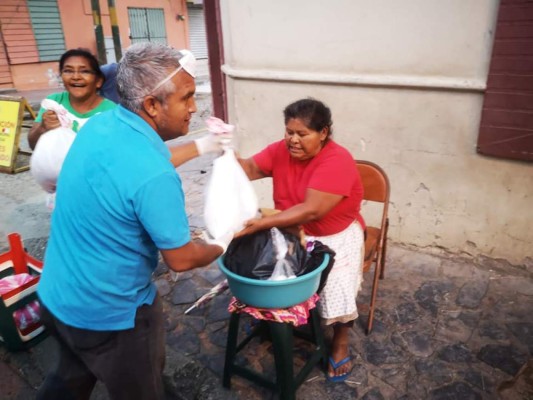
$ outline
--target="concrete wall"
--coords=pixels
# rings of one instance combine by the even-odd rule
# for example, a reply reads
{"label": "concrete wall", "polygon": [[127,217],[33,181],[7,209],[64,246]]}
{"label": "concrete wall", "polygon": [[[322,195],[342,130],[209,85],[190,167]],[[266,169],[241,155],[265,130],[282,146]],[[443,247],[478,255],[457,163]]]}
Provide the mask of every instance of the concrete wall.
{"label": "concrete wall", "polygon": [[[250,0],[240,2],[221,0],[225,56],[223,70],[227,77],[230,121],[238,126],[238,145],[242,156],[249,156],[267,144],[283,137],[282,108],[292,101],[310,96],[323,100],[332,109],[334,121],[334,138],[351,151],[355,158],[375,161],[387,171],[392,185],[390,239],[396,242],[506,259],[516,264],[533,254],[533,234],[531,212],[533,201],[533,165],[482,157],[476,153],[475,148],[498,7],[498,0],[407,0],[400,2],[385,0],[338,0],[328,3],[317,0],[270,1]],[[271,192],[270,183],[262,182],[256,186],[263,204],[270,203]],[[372,219],[372,212],[365,211],[365,217]]]}

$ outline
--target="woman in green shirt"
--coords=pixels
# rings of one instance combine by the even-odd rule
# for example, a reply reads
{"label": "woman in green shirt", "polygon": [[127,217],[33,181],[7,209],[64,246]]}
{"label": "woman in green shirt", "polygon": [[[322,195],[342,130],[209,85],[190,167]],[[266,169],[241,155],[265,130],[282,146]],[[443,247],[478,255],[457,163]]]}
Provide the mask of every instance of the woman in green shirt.
{"label": "woman in green shirt", "polygon": [[[66,91],[49,95],[46,99],[51,99],[63,106],[66,110],[77,118],[74,122],[72,128],[77,133],[84,122],[94,115],[115,108],[116,104],[111,101],[100,96],[98,92],[104,82],[105,78],[99,67],[97,59],[88,51],[80,48],[69,50],[62,55],[59,64],[59,70]],[[34,149],[40,137],[48,131],[61,126],[57,114],[53,111],[41,108],[33,125],[28,134],[28,140],[30,148]]]}

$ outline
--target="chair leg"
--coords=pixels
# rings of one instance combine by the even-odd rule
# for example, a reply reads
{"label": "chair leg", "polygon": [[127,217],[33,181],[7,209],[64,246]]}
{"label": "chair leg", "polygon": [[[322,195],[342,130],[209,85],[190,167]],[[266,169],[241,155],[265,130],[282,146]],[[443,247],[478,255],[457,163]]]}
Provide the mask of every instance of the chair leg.
{"label": "chair leg", "polygon": [[371,297],[369,311],[368,321],[367,326],[367,330],[366,334],[369,335],[372,330],[373,325],[374,313],[378,287],[380,272],[381,274],[381,261],[378,257],[375,268],[373,282]]}
{"label": "chair leg", "polygon": [[388,217],[385,224],[384,233],[383,247],[381,253],[381,266],[380,279],[384,279],[385,262],[386,258],[387,244],[387,238],[389,222]]}
{"label": "chair leg", "polygon": [[281,400],[295,400],[295,394],[296,390],[294,377],[293,364],[293,329],[291,324],[273,322],[269,322],[269,325],[272,337],[276,370],[277,387],[279,388]]}
{"label": "chair leg", "polygon": [[238,337],[238,333],[240,314],[238,313],[232,313],[229,324],[227,343],[226,349],[224,370],[223,375],[223,386],[229,389],[231,386],[231,376],[233,371],[233,367],[235,360]]}

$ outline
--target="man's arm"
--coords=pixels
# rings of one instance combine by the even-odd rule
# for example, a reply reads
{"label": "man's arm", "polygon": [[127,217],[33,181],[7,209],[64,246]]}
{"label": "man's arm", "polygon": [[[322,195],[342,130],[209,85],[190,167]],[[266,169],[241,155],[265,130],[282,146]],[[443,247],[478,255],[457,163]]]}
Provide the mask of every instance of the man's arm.
{"label": "man's arm", "polygon": [[169,148],[171,155],[171,162],[175,168],[176,168],[188,161],[200,155],[197,148],[195,142],[190,142],[183,144],[179,145]]}
{"label": "man's arm", "polygon": [[209,264],[221,255],[222,255],[225,249],[220,245],[212,244],[208,244],[202,241],[198,240],[188,242],[187,244],[179,248],[164,250],[160,250],[161,253],[166,264],[173,270],[179,272],[185,271],[205,266]]}
{"label": "man's arm", "polygon": [[198,156],[210,153],[222,153],[224,145],[228,145],[230,142],[233,135],[229,133],[225,134],[216,134],[210,133],[202,137],[191,142],[169,148],[171,155],[171,162],[176,168],[188,161]]}

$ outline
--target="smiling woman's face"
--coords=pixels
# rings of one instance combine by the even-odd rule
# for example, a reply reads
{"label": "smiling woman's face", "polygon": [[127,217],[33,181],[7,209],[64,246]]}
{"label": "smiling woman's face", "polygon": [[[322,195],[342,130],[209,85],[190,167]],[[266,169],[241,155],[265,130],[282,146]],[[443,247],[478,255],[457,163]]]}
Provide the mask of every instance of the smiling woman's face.
{"label": "smiling woman's face", "polygon": [[65,88],[71,97],[78,100],[83,100],[93,96],[102,85],[103,83],[103,79],[97,76],[95,72],[86,58],[81,56],[73,56],[66,59],[61,71],[61,75]]}
{"label": "smiling woman's face", "polygon": [[327,137],[327,129],[325,128],[319,132],[308,128],[302,120],[298,118],[292,118],[287,121],[284,139],[291,157],[300,161],[311,159],[319,153],[323,146]]}

